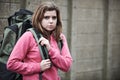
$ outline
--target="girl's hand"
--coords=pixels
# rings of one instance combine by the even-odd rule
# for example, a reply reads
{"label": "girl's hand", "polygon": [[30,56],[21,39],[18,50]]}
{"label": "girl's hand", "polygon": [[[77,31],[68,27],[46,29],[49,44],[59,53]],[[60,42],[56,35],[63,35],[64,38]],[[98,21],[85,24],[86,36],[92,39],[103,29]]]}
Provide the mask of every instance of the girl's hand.
{"label": "girl's hand", "polygon": [[44,71],[50,68],[51,67],[51,63],[50,59],[45,59],[47,60],[42,60],[40,64],[41,71]]}
{"label": "girl's hand", "polygon": [[49,51],[51,46],[50,45],[49,40],[45,39],[47,38],[42,37],[39,39],[39,43],[43,46],[45,45],[48,51]]}

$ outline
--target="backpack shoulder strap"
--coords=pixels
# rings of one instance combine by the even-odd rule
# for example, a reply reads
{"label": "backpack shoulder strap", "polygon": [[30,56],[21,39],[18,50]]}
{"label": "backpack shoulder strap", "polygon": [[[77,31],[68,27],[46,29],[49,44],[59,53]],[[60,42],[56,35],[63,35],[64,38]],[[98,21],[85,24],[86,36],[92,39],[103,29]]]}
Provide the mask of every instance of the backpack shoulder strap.
{"label": "backpack shoulder strap", "polygon": [[[41,46],[39,43],[39,38],[42,37],[42,35],[40,33],[38,34],[34,28],[31,28],[27,30],[31,31],[38,45],[40,53],[41,53],[42,59],[48,59],[49,58],[48,53],[48,52],[45,46]],[[41,36],[39,37],[37,36]]]}
{"label": "backpack shoulder strap", "polygon": [[61,52],[63,45],[63,43],[62,38],[60,41],[59,39],[58,46]]}

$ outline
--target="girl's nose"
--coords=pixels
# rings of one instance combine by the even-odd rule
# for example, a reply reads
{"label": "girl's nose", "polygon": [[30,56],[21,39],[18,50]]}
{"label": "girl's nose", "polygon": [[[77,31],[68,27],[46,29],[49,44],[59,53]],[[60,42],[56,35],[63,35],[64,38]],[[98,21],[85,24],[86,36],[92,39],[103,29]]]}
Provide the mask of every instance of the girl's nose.
{"label": "girl's nose", "polygon": [[50,22],[53,22],[53,20],[54,19],[50,18]]}

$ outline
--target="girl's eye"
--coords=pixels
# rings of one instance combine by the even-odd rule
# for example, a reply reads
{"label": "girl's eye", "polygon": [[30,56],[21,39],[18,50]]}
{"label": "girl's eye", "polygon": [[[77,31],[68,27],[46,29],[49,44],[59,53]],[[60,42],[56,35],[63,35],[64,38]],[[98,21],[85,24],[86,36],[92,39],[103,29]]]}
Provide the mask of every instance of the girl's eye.
{"label": "girl's eye", "polygon": [[54,20],[58,18],[55,16],[52,17],[53,21]]}
{"label": "girl's eye", "polygon": [[48,19],[52,18],[50,19],[56,20],[58,18],[55,16],[51,16],[53,17],[48,16],[44,16],[44,19],[48,20]]}
{"label": "girl's eye", "polygon": [[45,16],[44,19],[49,19],[49,16]]}

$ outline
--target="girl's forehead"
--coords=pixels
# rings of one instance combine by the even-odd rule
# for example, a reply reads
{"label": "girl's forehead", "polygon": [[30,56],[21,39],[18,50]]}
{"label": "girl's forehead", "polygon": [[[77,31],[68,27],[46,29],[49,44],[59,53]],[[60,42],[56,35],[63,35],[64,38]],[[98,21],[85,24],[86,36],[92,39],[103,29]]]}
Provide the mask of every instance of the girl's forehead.
{"label": "girl's forehead", "polygon": [[56,11],[54,10],[52,11],[47,11],[43,14],[46,15],[56,15]]}

